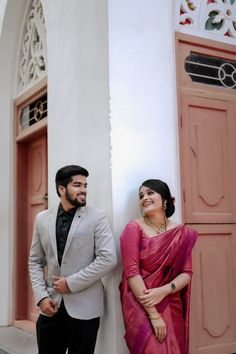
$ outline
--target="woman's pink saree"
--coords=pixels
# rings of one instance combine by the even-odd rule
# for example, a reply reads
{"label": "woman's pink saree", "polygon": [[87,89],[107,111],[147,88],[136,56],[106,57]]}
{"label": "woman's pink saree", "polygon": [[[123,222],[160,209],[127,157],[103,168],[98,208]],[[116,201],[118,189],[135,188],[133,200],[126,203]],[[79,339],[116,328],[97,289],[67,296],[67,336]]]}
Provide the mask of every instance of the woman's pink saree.
{"label": "woman's pink saree", "polygon": [[126,278],[139,274],[142,276],[147,288],[159,287],[168,283],[176,277],[179,273],[184,272],[192,275],[191,252],[197,237],[197,232],[183,225],[180,225],[161,234],[150,238],[145,235],[142,228],[136,221],[132,221],[126,227],[121,236],[121,248],[124,270],[120,286],[121,300],[124,319],[126,330],[125,338],[131,354],[188,354],[189,313],[190,285],[186,286],[181,292],[177,292],[166,297],[157,307],[167,325],[167,336],[163,343],[158,342],[154,335],[153,329],[149,319],[145,311],[130,289]]}

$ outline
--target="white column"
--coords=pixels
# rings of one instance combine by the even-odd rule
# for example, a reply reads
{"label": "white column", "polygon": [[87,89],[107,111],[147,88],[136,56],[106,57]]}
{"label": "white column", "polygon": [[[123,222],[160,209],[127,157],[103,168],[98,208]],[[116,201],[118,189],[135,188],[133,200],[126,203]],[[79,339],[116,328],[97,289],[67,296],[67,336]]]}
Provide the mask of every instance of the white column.
{"label": "white column", "polygon": [[[87,168],[90,173],[88,181],[88,204],[95,207],[104,209],[109,215],[112,223],[110,147],[108,59],[107,1],[101,0],[72,0],[68,1],[44,0],[43,5],[46,24],[48,53],[48,147],[49,169],[49,202],[50,206],[58,202],[55,190],[54,180],[57,169],[67,164],[78,164]],[[105,313],[101,323],[96,350],[97,354],[114,353],[115,332],[114,293],[113,276],[109,275],[105,280]]]}
{"label": "white column", "polygon": [[[112,178],[114,229],[117,239],[117,245],[119,249],[118,239],[126,223],[139,215],[138,198],[138,188],[143,180],[150,178],[157,178],[162,179],[168,183],[174,195],[178,197],[179,191],[179,169],[175,77],[174,27],[173,0],[158,1],[154,0],[141,1],[133,0],[109,0],[109,76],[110,98],[110,115],[112,131],[111,141],[112,151]],[[117,272],[116,279],[117,288],[116,295],[116,329],[117,337],[116,341],[117,353],[122,354],[128,353],[123,337],[124,330],[119,298],[118,285],[120,281],[120,272]],[[175,218],[180,219],[180,212],[176,212]],[[180,210],[179,200],[177,197],[177,209]],[[120,263],[119,271],[122,268]]]}
{"label": "white column", "polygon": [[1,0],[0,3],[0,32],[1,34],[2,23],[5,12],[5,8],[6,6],[7,0]]}

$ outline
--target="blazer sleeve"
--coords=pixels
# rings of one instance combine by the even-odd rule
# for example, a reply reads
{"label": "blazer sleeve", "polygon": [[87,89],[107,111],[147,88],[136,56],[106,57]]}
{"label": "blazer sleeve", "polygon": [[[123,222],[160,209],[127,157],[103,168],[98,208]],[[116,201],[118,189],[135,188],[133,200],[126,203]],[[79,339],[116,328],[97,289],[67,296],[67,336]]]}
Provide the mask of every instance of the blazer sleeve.
{"label": "blazer sleeve", "polygon": [[36,302],[38,304],[42,298],[49,297],[45,282],[44,269],[46,264],[45,255],[40,241],[40,237],[38,227],[38,217],[36,217],[33,234],[32,242],[30,250],[29,261],[29,271],[31,280]]}
{"label": "blazer sleeve", "polygon": [[95,258],[89,265],[77,272],[67,277],[67,283],[72,293],[78,292],[83,290],[90,286],[99,280],[108,273],[114,268],[117,262],[116,252],[114,238],[107,218],[104,213],[100,213],[96,223],[94,232],[95,246]]}

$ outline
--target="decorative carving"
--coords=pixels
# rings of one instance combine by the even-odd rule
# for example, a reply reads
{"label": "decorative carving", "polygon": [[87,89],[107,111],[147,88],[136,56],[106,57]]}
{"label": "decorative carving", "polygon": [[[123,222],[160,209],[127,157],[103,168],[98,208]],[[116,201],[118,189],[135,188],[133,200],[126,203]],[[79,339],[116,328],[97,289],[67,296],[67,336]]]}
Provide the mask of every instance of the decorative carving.
{"label": "decorative carving", "polygon": [[216,35],[224,37],[229,37],[236,38],[236,0],[178,0],[179,17],[177,26],[180,28],[186,27],[187,28],[196,29],[201,32],[210,32]]}
{"label": "decorative carving", "polygon": [[201,2],[201,0],[180,0],[179,3],[179,24],[182,26],[186,25],[191,27],[192,28],[197,28],[198,24],[198,20]]}
{"label": "decorative carving", "polygon": [[32,0],[26,19],[25,28],[23,36],[21,54],[19,63],[18,84],[18,92],[22,91],[47,73],[47,68],[46,38],[45,23],[42,6],[40,0]]}
{"label": "decorative carving", "polygon": [[216,0],[213,2],[208,1],[206,8],[206,11],[203,17],[203,23],[205,23],[205,29],[210,31],[214,31],[223,36],[236,37],[236,0]]}

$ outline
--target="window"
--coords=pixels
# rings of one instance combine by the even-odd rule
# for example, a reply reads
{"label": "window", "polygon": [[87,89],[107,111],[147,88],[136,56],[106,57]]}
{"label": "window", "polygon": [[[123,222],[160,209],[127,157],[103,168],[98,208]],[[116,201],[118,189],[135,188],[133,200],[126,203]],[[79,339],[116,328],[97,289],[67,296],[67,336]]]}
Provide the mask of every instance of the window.
{"label": "window", "polygon": [[33,125],[39,121],[47,117],[47,94],[46,94],[41,97],[22,109],[22,112],[20,118],[20,125],[22,130]]}
{"label": "window", "polygon": [[211,57],[203,54],[192,53],[185,59],[185,69],[187,73],[191,78],[193,82],[197,82],[206,84],[210,85],[221,86],[228,88],[236,89],[236,62],[223,59],[215,57]]}

